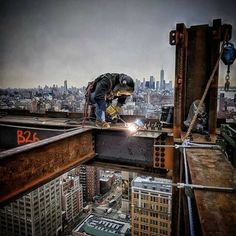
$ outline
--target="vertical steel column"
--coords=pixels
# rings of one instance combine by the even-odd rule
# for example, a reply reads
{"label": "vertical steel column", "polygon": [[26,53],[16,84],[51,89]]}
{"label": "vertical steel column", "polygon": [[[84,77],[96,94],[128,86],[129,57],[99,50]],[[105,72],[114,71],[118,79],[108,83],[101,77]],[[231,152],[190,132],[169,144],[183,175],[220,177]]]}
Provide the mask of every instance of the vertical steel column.
{"label": "vertical steel column", "polygon": [[[170,45],[176,45],[175,93],[174,122],[174,138],[181,138],[181,131],[185,128],[183,124],[184,121],[187,117],[190,106],[194,101],[198,99],[200,100],[203,94],[208,81],[220,54],[220,43],[224,38],[226,30],[227,28],[228,34],[227,40],[231,38],[231,25],[221,25],[221,19],[213,20],[213,27],[206,25],[200,25],[192,26],[187,29],[184,24],[177,24],[176,30],[170,32]],[[210,134],[214,134],[215,132],[217,117],[217,103],[218,81],[218,68],[214,75],[214,79],[208,92],[204,102],[206,106],[208,114],[208,123],[207,128]]]}
{"label": "vertical steel column", "polygon": [[188,33],[185,25],[183,24],[177,24],[176,26],[176,30],[170,32],[170,44],[172,45],[176,45],[176,52],[175,73],[175,86],[174,105],[175,103],[174,110],[174,126],[173,128],[174,138],[180,138],[181,136],[182,122],[184,118],[185,114],[184,104],[185,96],[185,87],[187,59],[188,36]]}

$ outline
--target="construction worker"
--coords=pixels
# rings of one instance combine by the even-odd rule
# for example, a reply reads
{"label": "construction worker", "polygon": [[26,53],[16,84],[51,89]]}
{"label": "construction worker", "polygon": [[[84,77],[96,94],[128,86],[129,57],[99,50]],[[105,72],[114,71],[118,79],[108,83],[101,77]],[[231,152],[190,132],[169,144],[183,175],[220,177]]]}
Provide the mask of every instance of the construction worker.
{"label": "construction worker", "polygon": [[121,112],[121,107],[125,102],[128,96],[132,95],[134,88],[134,83],[133,79],[129,76],[125,74],[113,73],[107,73],[101,75],[94,80],[87,88],[87,93],[91,104],[95,105],[95,111],[96,119],[95,126],[103,128],[109,128],[110,126],[108,122],[106,122],[105,114],[107,109],[108,105],[112,103],[112,100],[117,99],[117,103],[114,109],[118,112]]}

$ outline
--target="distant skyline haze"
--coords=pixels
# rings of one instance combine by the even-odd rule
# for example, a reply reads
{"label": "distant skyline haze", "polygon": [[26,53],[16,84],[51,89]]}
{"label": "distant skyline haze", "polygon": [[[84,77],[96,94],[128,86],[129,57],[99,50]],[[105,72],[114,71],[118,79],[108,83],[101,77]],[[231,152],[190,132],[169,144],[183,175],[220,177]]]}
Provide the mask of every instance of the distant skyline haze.
{"label": "distant skyline haze", "polygon": [[[144,79],[149,80],[150,76],[154,76],[156,80],[160,80],[160,71],[163,67],[165,74],[165,80],[175,80],[175,47],[169,44],[169,32],[175,29],[177,23],[183,23],[188,27],[193,25],[206,24],[212,25],[213,19],[222,19],[222,24],[232,24],[233,32],[231,41],[235,44],[236,40],[236,18],[235,13],[236,1],[227,1],[201,0],[192,2],[185,0],[127,0],[86,0],[44,0],[40,1],[24,0],[0,0],[0,88],[10,87],[15,88],[30,88],[47,85],[52,87],[53,83],[63,87],[64,80],[68,80],[68,86],[84,87],[89,82],[101,74],[109,72],[125,73],[136,79]],[[231,85],[236,86],[236,61],[231,67]],[[227,69],[221,61],[221,72],[220,80],[222,86]]]}

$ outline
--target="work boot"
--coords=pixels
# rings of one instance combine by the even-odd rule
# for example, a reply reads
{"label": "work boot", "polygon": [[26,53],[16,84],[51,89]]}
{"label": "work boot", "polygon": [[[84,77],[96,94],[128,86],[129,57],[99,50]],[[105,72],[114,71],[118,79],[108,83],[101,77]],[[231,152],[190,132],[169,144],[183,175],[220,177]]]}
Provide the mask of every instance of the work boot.
{"label": "work boot", "polygon": [[109,123],[108,123],[104,121],[102,121],[96,120],[95,125],[96,127],[101,128],[110,128],[110,127]]}

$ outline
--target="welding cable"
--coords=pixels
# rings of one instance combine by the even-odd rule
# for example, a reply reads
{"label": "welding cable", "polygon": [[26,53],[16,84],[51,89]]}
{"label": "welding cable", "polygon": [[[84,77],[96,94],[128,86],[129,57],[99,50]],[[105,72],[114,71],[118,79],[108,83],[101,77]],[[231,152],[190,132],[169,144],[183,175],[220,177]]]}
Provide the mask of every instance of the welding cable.
{"label": "welding cable", "polygon": [[[187,201],[189,217],[190,234],[191,236],[195,236],[195,232],[193,218],[193,211],[191,199],[188,195],[187,197]],[[187,162],[186,151],[184,147],[182,150],[182,151],[184,162],[184,167],[185,179],[185,183],[188,184],[189,184],[188,166]],[[184,142],[183,144],[185,144]]]}
{"label": "welding cable", "polygon": [[226,41],[228,34],[228,29],[226,29],[224,40],[221,46],[221,50],[219,55],[218,60],[217,60],[210,77],[207,83],[206,87],[199,103],[196,111],[193,117],[189,126],[186,134],[183,139],[184,140],[185,140],[189,137],[191,130],[192,130],[198,115],[200,110],[202,106],[209,89],[210,86],[214,78],[214,76],[219,65],[219,62],[223,53],[224,45],[224,44]]}

